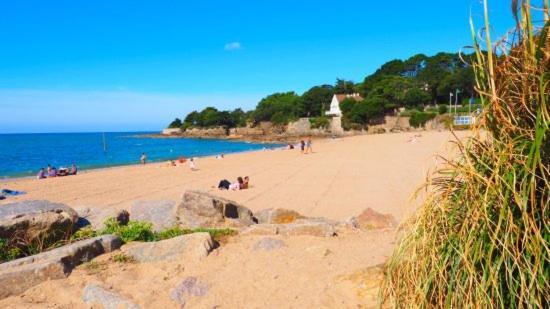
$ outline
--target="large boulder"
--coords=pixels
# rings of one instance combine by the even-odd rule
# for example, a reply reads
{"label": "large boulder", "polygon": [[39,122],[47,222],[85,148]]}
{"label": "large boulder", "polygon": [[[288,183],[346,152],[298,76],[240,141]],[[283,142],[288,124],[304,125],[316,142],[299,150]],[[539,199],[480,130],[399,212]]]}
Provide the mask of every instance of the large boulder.
{"label": "large boulder", "polygon": [[112,217],[116,221],[122,225],[126,225],[129,221],[130,215],[127,211],[123,209],[107,208],[104,209],[100,208],[84,207],[75,209],[79,217],[77,223],[77,227],[91,226],[95,230],[101,230],[105,228],[104,222]]}
{"label": "large boulder", "polygon": [[24,201],[4,205],[0,207],[0,238],[4,238],[13,241],[20,241],[28,244],[37,241],[43,243],[55,242],[59,240],[65,239],[72,233],[74,226],[78,218],[78,214],[71,208],[62,204],[45,201]]}
{"label": "large boulder", "polygon": [[159,200],[155,201],[137,201],[132,204],[130,208],[130,213],[133,221],[144,221],[152,223],[155,231],[165,230],[173,227],[177,225],[177,221],[173,211],[176,203],[168,200]]}
{"label": "large boulder", "polygon": [[129,300],[117,293],[109,291],[98,285],[93,283],[87,285],[84,289],[82,299],[86,304],[91,305],[99,305],[105,309],[118,309],[122,308],[127,309],[139,309],[140,306]]}
{"label": "large boulder", "polygon": [[304,216],[295,211],[286,209],[278,208],[274,209],[270,207],[269,209],[265,209],[255,213],[254,215],[258,222],[258,223],[279,224],[283,224],[295,222],[296,220],[305,218]]}
{"label": "large boulder", "polygon": [[204,192],[196,191],[186,191],[183,197],[183,201],[175,208],[175,215],[179,225],[184,228],[211,227],[225,227],[229,226],[234,227],[237,225],[244,226],[248,226],[254,224],[255,220],[251,211],[247,208],[233,201],[218,197]]}
{"label": "large boulder", "polygon": [[207,256],[214,248],[214,243],[209,233],[194,233],[176,237],[169,239],[155,242],[137,243],[132,243],[122,247],[122,251],[127,255],[139,262],[177,261],[192,260],[199,260]]}
{"label": "large boulder", "polygon": [[19,294],[31,287],[47,280],[64,278],[71,272],[73,268],[82,263],[89,261],[97,256],[120,248],[122,241],[118,236],[110,235],[104,235],[80,241],[61,247],[35,255],[0,264],[0,299],[13,295]]}
{"label": "large boulder", "polygon": [[352,218],[349,220],[350,224],[356,227],[364,230],[379,229],[389,228],[393,228],[397,227],[397,222],[393,216],[389,214],[382,214],[377,212],[370,208],[366,208],[362,213],[357,216]]}

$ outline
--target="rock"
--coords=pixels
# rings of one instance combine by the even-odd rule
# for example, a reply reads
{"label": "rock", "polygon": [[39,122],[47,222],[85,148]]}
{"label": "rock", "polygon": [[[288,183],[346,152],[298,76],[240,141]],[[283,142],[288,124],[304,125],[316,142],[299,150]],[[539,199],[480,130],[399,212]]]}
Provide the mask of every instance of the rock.
{"label": "rock", "polygon": [[279,234],[287,236],[307,235],[311,236],[326,237],[331,237],[336,235],[336,231],[334,225],[324,222],[295,222],[297,223],[286,224],[280,225],[279,230]]}
{"label": "rock", "polygon": [[101,230],[105,228],[104,222],[108,219],[113,218],[122,225],[126,225],[129,221],[130,215],[127,210],[121,209],[108,208],[104,209],[87,207],[76,209],[79,217],[77,224],[78,227],[81,228],[85,226],[91,225],[92,229],[97,230]]}
{"label": "rock", "polygon": [[125,254],[130,256],[135,260],[139,262],[177,261],[186,260],[186,259],[199,260],[207,256],[214,247],[214,243],[209,233],[193,233],[165,240],[155,242],[137,243],[133,243],[123,246],[122,250]]}
{"label": "rock", "polygon": [[46,201],[24,201],[15,203],[6,204],[0,207],[0,238],[11,239],[20,239],[27,243],[38,241],[42,243],[46,243],[55,242],[59,240],[66,239],[71,233],[78,217],[77,213],[71,208],[65,205]]}
{"label": "rock", "polygon": [[306,218],[295,211],[286,209],[278,208],[274,209],[270,208],[271,209],[265,209],[255,213],[254,215],[258,222],[259,223],[280,224],[291,223],[297,220],[297,219],[301,219]]}
{"label": "rock", "polygon": [[276,235],[280,232],[279,231],[278,225],[274,224],[255,224],[243,229],[238,233],[241,235]]}
{"label": "rock", "polygon": [[232,201],[203,192],[197,191],[186,191],[183,197],[183,201],[175,208],[175,215],[179,225],[184,228],[211,227],[226,227],[226,218],[231,219],[231,225],[234,226],[236,221],[245,226],[251,225],[255,223],[252,212],[247,208]]}
{"label": "rock", "polygon": [[170,298],[176,302],[182,307],[184,307],[188,298],[191,297],[199,297],[204,296],[208,293],[209,286],[201,282],[195,277],[187,277],[170,292]]}
{"label": "rock", "polygon": [[175,202],[167,200],[159,200],[155,201],[135,201],[130,208],[130,211],[133,221],[145,221],[153,224],[153,230],[159,231],[175,227],[178,224],[174,212]]}
{"label": "rock", "polygon": [[123,308],[128,309],[139,309],[140,307],[138,305],[116,293],[107,290],[96,284],[88,284],[84,289],[82,299],[86,304],[90,305],[97,304],[101,305],[105,309],[119,309]]}
{"label": "rock", "polygon": [[105,235],[80,241],[58,248],[35,255],[0,264],[0,299],[13,295],[20,294],[29,288],[46,280],[64,278],[71,272],[73,268],[82,263],[89,261],[97,256],[120,248],[122,242],[118,236],[110,235]]}
{"label": "rock", "polygon": [[311,221],[305,220],[287,224],[257,224],[244,229],[239,233],[242,235],[273,235],[294,236],[305,235],[323,237],[331,237],[336,235],[336,230],[334,225],[323,221]]}
{"label": "rock", "polygon": [[361,229],[367,230],[372,229],[376,229],[393,228],[397,227],[397,223],[395,219],[392,215],[388,214],[382,214],[377,212],[370,208],[366,208],[360,215],[349,220],[350,224],[357,226]]}
{"label": "rock", "polygon": [[283,240],[271,238],[269,237],[265,237],[259,241],[253,246],[253,250],[257,251],[260,250],[265,251],[269,251],[279,249],[286,246],[286,244]]}

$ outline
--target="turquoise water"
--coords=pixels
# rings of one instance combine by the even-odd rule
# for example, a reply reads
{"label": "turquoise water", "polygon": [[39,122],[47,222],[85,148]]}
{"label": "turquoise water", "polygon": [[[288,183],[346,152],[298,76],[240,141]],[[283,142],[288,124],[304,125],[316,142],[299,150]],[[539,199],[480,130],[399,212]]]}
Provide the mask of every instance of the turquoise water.
{"label": "turquoise water", "polygon": [[105,133],[106,152],[104,151],[103,134],[99,133],[26,134],[0,134],[0,178],[5,178],[35,175],[41,167],[45,167],[49,164],[56,167],[68,167],[74,162],[81,170],[139,163],[141,152],[146,154],[150,162],[164,161],[182,156],[189,157],[196,157],[263,149],[265,147],[270,148],[280,146],[275,144],[261,144],[233,141],[204,139],[154,138],[140,137],[139,134],[146,134],[146,132],[131,132],[129,133]]}

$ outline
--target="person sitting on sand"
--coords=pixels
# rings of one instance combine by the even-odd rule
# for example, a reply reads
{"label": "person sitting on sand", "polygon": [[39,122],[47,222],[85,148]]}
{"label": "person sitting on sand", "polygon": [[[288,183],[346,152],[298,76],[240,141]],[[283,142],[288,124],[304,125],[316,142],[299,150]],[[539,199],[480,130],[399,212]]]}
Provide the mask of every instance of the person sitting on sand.
{"label": "person sitting on sand", "polygon": [[230,187],[229,185],[229,190],[238,191],[236,190],[241,190],[242,187],[244,183],[244,181],[242,177],[238,177],[237,180],[237,182],[231,183]]}
{"label": "person sitting on sand", "polygon": [[51,167],[48,173],[47,177],[49,178],[53,177],[57,177],[57,169],[55,167]]}
{"label": "person sitting on sand", "polygon": [[46,176],[46,172],[44,168],[41,168],[37,175],[37,179],[43,179],[47,178]]}
{"label": "person sitting on sand", "polygon": [[248,189],[249,187],[249,176],[245,176],[244,179],[241,189]]}
{"label": "person sitting on sand", "polygon": [[187,161],[185,157],[184,156],[180,156],[178,159],[178,163],[183,164]]}
{"label": "person sitting on sand", "polygon": [[188,162],[189,162],[189,168],[193,171],[197,170],[196,164],[194,158],[190,158]]}
{"label": "person sitting on sand", "polygon": [[73,163],[69,171],[68,175],[77,175],[78,170],[76,165]]}

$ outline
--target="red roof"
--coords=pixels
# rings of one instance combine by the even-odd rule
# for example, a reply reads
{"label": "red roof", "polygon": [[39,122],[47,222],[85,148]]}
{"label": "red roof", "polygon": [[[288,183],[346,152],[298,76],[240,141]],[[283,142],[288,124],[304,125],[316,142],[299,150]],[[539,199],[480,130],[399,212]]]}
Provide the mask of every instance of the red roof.
{"label": "red roof", "polygon": [[340,103],[347,98],[353,99],[357,102],[365,100],[360,95],[356,93],[357,94],[336,94],[337,101]]}

